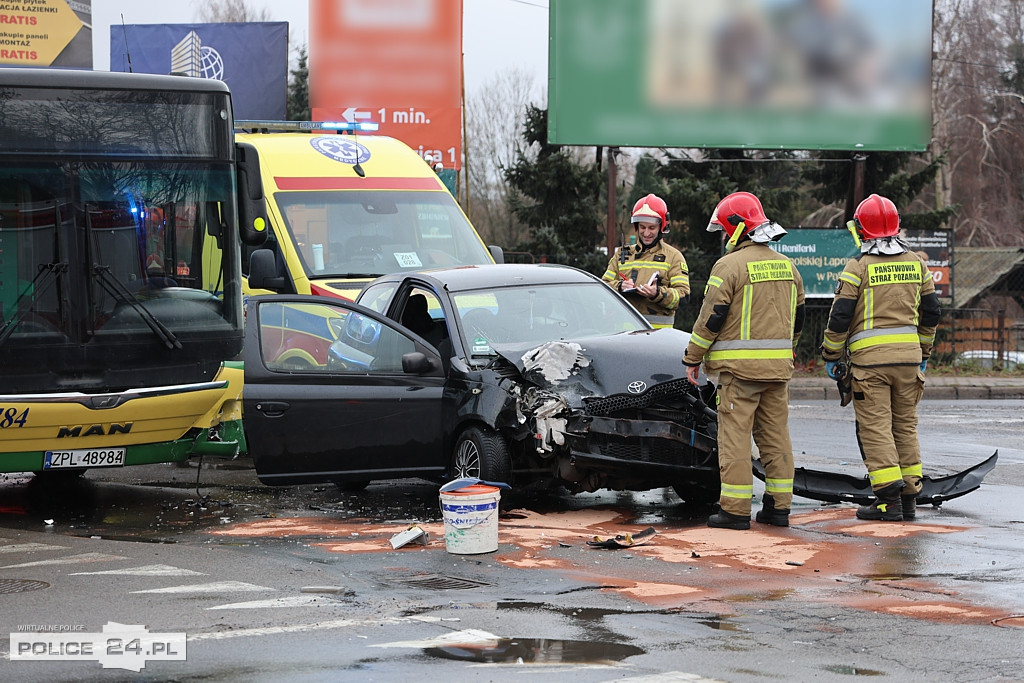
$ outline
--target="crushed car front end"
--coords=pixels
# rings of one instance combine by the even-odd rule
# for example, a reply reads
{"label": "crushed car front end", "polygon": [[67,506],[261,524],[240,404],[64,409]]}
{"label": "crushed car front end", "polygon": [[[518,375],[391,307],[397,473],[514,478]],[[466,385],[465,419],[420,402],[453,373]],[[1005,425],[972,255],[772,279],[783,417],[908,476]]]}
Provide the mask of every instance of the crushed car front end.
{"label": "crushed car front end", "polygon": [[698,389],[686,379],[679,359],[688,335],[676,330],[651,330],[578,340],[549,342],[527,350],[501,349],[503,360],[519,369],[519,376],[513,391],[516,428],[506,432],[520,447],[516,472],[546,472],[573,491],[595,491],[599,489],[642,490],[674,485],[681,493],[691,487],[701,490],[682,497],[708,499],[718,495],[717,424],[714,406],[715,388],[709,383]]}

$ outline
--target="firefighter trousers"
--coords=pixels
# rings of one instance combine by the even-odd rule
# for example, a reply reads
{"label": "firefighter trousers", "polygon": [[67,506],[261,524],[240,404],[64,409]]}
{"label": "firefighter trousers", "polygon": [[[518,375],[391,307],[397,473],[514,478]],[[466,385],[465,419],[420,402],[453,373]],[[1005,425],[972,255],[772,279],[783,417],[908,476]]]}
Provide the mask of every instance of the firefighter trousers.
{"label": "firefighter trousers", "polygon": [[758,448],[766,474],[766,491],[773,496],[775,509],[787,509],[791,508],[794,465],[788,421],[789,383],[784,381],[767,382],[743,380],[723,371],[719,377],[718,441],[721,482],[720,507],[727,512],[743,516],[750,516],[753,491],[753,479],[751,457],[751,435]]}
{"label": "firefighter trousers", "polygon": [[916,364],[873,367],[854,367],[852,373],[853,402],[856,416],[856,434],[861,454],[867,468],[872,487],[875,491],[902,480],[906,486],[901,493],[905,495],[920,493],[921,487],[922,466],[917,429],[917,407],[924,391],[924,377]]}

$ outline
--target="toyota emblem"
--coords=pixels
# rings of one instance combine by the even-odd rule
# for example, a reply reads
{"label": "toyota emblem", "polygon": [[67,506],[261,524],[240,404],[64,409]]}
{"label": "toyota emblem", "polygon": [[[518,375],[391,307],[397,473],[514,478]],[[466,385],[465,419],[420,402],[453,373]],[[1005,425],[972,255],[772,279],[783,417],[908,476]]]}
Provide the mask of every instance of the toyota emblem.
{"label": "toyota emblem", "polygon": [[635,394],[639,394],[645,391],[647,387],[646,383],[642,381],[634,381],[629,384],[627,388],[630,393]]}

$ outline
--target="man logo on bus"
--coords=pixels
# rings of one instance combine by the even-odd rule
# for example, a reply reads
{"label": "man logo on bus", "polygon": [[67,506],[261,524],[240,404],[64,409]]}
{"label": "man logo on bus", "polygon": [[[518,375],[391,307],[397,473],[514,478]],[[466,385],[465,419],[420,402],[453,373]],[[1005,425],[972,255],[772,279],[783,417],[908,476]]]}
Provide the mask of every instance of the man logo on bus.
{"label": "man logo on bus", "polygon": [[311,145],[320,153],[336,161],[353,165],[366,162],[371,156],[370,151],[364,146],[356,142],[336,136],[321,136],[311,138]]}

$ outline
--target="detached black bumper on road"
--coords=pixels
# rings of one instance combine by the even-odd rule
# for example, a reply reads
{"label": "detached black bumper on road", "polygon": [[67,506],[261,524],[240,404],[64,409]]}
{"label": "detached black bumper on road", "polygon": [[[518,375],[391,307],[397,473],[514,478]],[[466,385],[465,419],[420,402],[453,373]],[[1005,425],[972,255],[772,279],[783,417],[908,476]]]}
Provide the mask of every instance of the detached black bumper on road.
{"label": "detached black bumper on road", "polygon": [[[850,502],[867,505],[875,499],[867,475],[860,478],[845,474],[800,468],[795,470],[793,493],[799,496],[825,502]],[[998,456],[998,449],[988,459],[959,473],[936,478],[926,476],[922,477],[922,489],[917,498],[917,503],[938,505],[947,500],[954,499],[978,489],[984,478],[995,466]],[[754,460],[754,475],[763,481],[766,474],[760,460]]]}

